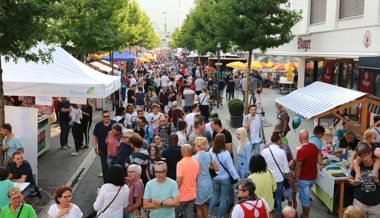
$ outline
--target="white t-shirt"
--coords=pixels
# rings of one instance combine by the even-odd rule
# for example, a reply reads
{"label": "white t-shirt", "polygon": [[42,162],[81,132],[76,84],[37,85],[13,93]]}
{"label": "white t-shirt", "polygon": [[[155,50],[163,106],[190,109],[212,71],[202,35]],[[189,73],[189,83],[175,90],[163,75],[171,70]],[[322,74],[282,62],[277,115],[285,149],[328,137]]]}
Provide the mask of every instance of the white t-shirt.
{"label": "white t-shirt", "polygon": [[209,97],[210,96],[204,93],[201,93],[199,96],[199,104],[204,105],[208,105]]}
{"label": "white t-shirt", "polygon": [[161,78],[161,86],[166,87],[168,86],[169,78],[165,75],[164,74]]}
{"label": "white t-shirt", "polygon": [[246,78],[244,78],[240,80],[240,84],[241,90],[245,92],[247,90],[246,85]]}
{"label": "white t-shirt", "polygon": [[130,79],[130,84],[131,86],[137,83],[136,79],[133,77]]}
{"label": "white t-shirt", "polygon": [[[60,217],[63,218],[81,218],[83,215],[82,211],[80,209],[77,205],[71,203],[72,207],[69,211],[69,213],[62,216]],[[54,217],[58,216],[57,215],[61,210],[59,209],[57,204],[52,204],[54,205],[51,205],[47,213],[51,216]]]}
{"label": "white t-shirt", "polygon": [[159,111],[157,115],[156,115],[152,113],[149,113],[147,117],[146,116],[148,124],[151,125],[152,120],[154,122],[156,122],[161,114]]}
{"label": "white t-shirt", "polygon": [[137,117],[137,113],[135,112],[131,113],[133,114],[127,113],[125,115],[125,124],[129,125],[130,127],[132,124],[131,118],[135,116],[136,117]]}
{"label": "white t-shirt", "polygon": [[187,115],[186,116],[184,120],[187,124],[187,135],[190,135],[192,131],[194,123],[194,118],[197,113],[192,113],[194,112],[190,113]]}
{"label": "white t-shirt", "polygon": [[159,78],[155,78],[154,81],[157,87],[161,86],[160,83],[161,79],[158,77]]}
{"label": "white t-shirt", "polygon": [[206,129],[209,133],[210,132],[211,135],[213,135],[213,131],[211,127],[211,122],[210,122],[206,124],[205,125],[205,131]]}
{"label": "white t-shirt", "polygon": [[[93,205],[94,209],[99,213],[102,211],[110,204],[110,205],[98,218],[122,217],[123,217],[123,209],[127,207],[128,205],[129,193],[129,189],[127,185],[124,185],[120,190],[120,191],[116,197],[116,195],[120,187],[114,185],[110,183],[105,183],[100,189],[99,194],[96,199],[96,200]],[[115,200],[114,200],[111,205],[110,203],[115,197]]]}
{"label": "white t-shirt", "polygon": [[194,83],[195,87],[195,90],[198,91],[202,91],[204,82],[203,79],[199,78],[195,80],[195,85]]}
{"label": "white t-shirt", "polygon": [[[245,203],[243,203],[245,207],[249,210],[250,210],[254,209],[252,205],[257,205],[256,206],[256,208],[260,208],[265,207],[266,213],[270,213],[270,209],[268,203],[262,198],[261,198],[254,201],[247,201],[249,204]],[[235,218],[241,217],[245,217],[244,211],[243,210],[240,205],[236,205],[233,210],[231,214],[231,217],[237,217]],[[263,215],[258,213],[260,212],[257,210],[255,210],[254,215],[254,217],[262,217]],[[258,201],[257,204],[256,203],[256,201]]]}

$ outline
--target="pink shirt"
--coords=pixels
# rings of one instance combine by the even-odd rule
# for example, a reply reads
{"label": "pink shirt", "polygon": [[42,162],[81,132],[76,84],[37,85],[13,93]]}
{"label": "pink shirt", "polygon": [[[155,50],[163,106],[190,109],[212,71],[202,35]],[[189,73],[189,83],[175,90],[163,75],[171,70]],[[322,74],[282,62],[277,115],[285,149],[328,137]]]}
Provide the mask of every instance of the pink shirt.
{"label": "pink shirt", "polygon": [[112,157],[117,157],[118,153],[119,145],[120,147],[119,137],[115,138],[112,132],[113,131],[109,131],[109,132],[105,141],[107,145],[107,156]]}

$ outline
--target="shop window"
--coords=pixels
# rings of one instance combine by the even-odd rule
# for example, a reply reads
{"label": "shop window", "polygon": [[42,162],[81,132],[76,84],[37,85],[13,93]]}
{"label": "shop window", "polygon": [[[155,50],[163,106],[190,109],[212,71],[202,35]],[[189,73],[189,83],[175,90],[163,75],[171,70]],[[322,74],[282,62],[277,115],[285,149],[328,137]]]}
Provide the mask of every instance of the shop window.
{"label": "shop window", "polygon": [[364,0],[340,0],[339,15],[339,19],[342,19],[352,17],[359,16],[364,14]]}
{"label": "shop window", "polygon": [[314,24],[321,23],[326,21],[326,8],[327,0],[311,0],[310,17],[310,24]]}

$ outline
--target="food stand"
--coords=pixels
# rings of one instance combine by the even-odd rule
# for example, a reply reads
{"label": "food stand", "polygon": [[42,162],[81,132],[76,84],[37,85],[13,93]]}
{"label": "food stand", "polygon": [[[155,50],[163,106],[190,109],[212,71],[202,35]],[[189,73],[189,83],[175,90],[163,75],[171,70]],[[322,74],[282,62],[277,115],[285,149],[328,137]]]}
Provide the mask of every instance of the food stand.
{"label": "food stand", "polygon": [[[276,103],[306,119],[315,119],[317,125],[320,125],[320,118],[330,114],[334,115],[345,122],[349,126],[360,135],[361,141],[364,133],[367,129],[371,129],[380,123],[380,121],[375,123],[367,128],[368,109],[370,104],[377,106],[380,106],[380,100],[377,98],[367,93],[357,91],[321,82],[314,82],[308,86],[296,90],[285,96],[275,99]],[[344,184],[348,182],[347,176],[349,172],[347,169],[347,164],[342,164],[340,157],[335,163],[325,164],[326,168],[322,171],[318,173],[318,177],[316,184],[313,188],[314,193],[322,200],[331,211],[334,209],[334,198],[336,192],[340,191],[338,213],[340,218],[342,217],[343,207]],[[339,115],[338,112],[353,106],[361,107],[359,126]],[[327,166],[338,165],[341,171],[338,173],[343,175],[336,177],[333,176],[334,173],[328,173]],[[338,185],[339,190],[334,189],[335,185]],[[334,158],[332,154],[330,157]]]}

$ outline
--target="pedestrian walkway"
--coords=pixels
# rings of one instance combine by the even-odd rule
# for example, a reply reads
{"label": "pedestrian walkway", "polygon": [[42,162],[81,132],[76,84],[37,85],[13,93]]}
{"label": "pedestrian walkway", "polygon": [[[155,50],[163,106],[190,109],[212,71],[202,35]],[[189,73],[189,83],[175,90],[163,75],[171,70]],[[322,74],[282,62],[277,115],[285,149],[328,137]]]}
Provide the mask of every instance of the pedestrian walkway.
{"label": "pedestrian walkway", "polygon": [[[102,179],[97,177],[101,170],[100,161],[91,148],[84,151],[78,156],[70,156],[71,150],[63,151],[59,150],[59,126],[53,125],[51,135],[52,139],[51,150],[39,158],[38,173],[38,184],[42,191],[43,199],[38,201],[34,199],[32,203],[39,217],[47,217],[46,211],[53,200],[53,197],[56,187],[62,185],[68,185],[74,187],[73,197],[72,202],[80,207],[83,212],[85,217],[93,210],[92,206],[96,196],[96,190],[102,183]],[[271,89],[265,88],[261,95],[263,108],[266,113],[264,120],[264,130],[267,141],[270,139],[275,121],[276,111],[274,99],[284,95],[279,93],[278,89]],[[303,120],[296,132],[292,130],[287,135],[293,154],[295,154],[296,148],[299,144],[298,139],[298,135],[299,130],[304,129],[313,130],[313,121]],[[227,107],[227,102],[224,102],[223,106],[213,111],[218,113],[222,121],[222,125],[232,133],[234,146],[238,143],[235,135],[235,129],[231,128],[229,122],[230,119]],[[327,209],[319,199],[312,195],[313,200],[311,210],[310,217],[322,217],[331,218],[336,216],[326,213]],[[92,127],[100,119],[101,111],[95,111]],[[106,109],[111,109],[111,102],[106,102]],[[71,133],[69,139],[69,143],[73,145],[73,139]],[[301,206],[299,202],[297,211],[301,213]],[[295,115],[293,113],[289,113],[291,121]],[[242,99],[242,93],[239,93],[239,98]],[[111,118],[115,114],[111,110]],[[93,128],[90,131],[92,134]]]}

